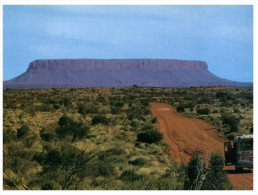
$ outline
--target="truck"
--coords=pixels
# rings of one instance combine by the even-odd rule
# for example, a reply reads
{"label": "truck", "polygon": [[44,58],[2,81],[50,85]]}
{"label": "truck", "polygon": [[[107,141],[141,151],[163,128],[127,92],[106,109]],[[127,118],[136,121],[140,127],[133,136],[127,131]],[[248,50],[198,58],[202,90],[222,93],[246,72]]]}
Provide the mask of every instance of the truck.
{"label": "truck", "polygon": [[236,171],[243,171],[243,168],[247,168],[252,169],[253,167],[253,135],[244,135],[246,134],[239,136],[235,137],[233,141],[233,146],[231,141],[224,142],[224,150],[225,162],[225,166],[234,165]]}

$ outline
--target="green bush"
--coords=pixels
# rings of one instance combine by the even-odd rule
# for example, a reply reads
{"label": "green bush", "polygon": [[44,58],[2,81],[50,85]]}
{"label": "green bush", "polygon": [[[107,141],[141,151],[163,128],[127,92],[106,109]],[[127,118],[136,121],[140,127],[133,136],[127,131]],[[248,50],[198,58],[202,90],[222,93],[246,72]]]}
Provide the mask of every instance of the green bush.
{"label": "green bush", "polygon": [[204,161],[203,156],[201,152],[195,152],[197,153],[193,154],[186,168],[186,179],[184,185],[184,189],[187,190],[201,190],[203,186],[203,179],[201,178],[206,178],[207,174],[208,174],[206,168],[206,164]]}
{"label": "green bush", "polygon": [[124,180],[122,181],[134,182],[141,179],[143,177],[142,175],[138,175],[135,170],[136,169],[132,169],[130,170],[126,170],[121,174],[120,179]]}
{"label": "green bush", "polygon": [[98,106],[97,106],[92,103],[82,103],[84,104],[79,104],[78,108],[78,112],[83,115],[86,116],[86,114],[91,114],[89,113],[93,114],[97,114],[99,113],[99,109]]}
{"label": "green bush", "polygon": [[181,105],[177,107],[177,112],[184,112],[185,108],[185,107]]}
{"label": "green bush", "polygon": [[204,161],[203,154],[200,152],[196,152],[191,158],[186,169],[186,177],[184,185],[184,189],[189,190],[227,190],[232,189],[232,186],[229,181],[223,169],[224,164],[224,160],[221,153],[213,153],[210,158],[209,161],[209,169],[206,168],[206,162]]}
{"label": "green bush", "polygon": [[209,173],[205,182],[204,181],[203,189],[208,190],[227,190],[232,189],[232,185],[230,183],[224,170],[223,171],[224,163],[224,159],[220,151],[216,153],[212,153],[210,158],[209,161],[209,169],[210,167]]}
{"label": "green bush", "polygon": [[137,141],[141,142],[150,143],[155,143],[160,142],[163,138],[163,134],[160,132],[156,130],[148,130],[150,131],[145,131],[138,134],[137,137]]}
{"label": "green bush", "polygon": [[225,125],[229,125],[230,127],[230,131],[233,132],[237,132],[238,130],[238,126],[240,122],[240,119],[235,117],[234,115],[227,113],[228,114],[223,114],[221,118],[222,120],[222,124]]}
{"label": "green bush", "polygon": [[92,123],[90,124],[95,125],[101,123],[105,125],[108,125],[109,123],[109,119],[104,116],[100,115],[95,116],[92,120]]}
{"label": "green bush", "polygon": [[82,122],[77,122],[75,121],[71,118],[67,116],[63,116],[59,119],[58,123],[58,127],[56,128],[56,132],[59,137],[61,138],[67,135],[73,135],[73,141],[77,138],[81,139],[87,135],[89,133],[90,129],[87,125],[86,127]]}
{"label": "green bush", "polygon": [[138,166],[142,166],[146,164],[148,162],[147,159],[143,158],[139,158],[135,159],[135,160],[130,162],[130,164],[132,164]]}
{"label": "green bush", "polygon": [[157,117],[153,117],[152,121],[150,121],[154,124],[157,123]]}
{"label": "green bush", "polygon": [[29,126],[27,124],[23,124],[20,129],[17,130],[17,138],[18,138],[28,135],[28,134],[30,130]]}
{"label": "green bush", "polygon": [[121,112],[121,108],[117,107],[112,107],[110,108],[111,110],[111,114],[119,114]]}
{"label": "green bush", "polygon": [[201,109],[197,109],[197,113],[199,114],[208,115],[210,113],[210,109],[208,108],[205,108]]}
{"label": "green bush", "polygon": [[48,130],[44,128],[40,131],[40,137],[45,141],[51,141],[55,136],[55,132],[51,130]]}

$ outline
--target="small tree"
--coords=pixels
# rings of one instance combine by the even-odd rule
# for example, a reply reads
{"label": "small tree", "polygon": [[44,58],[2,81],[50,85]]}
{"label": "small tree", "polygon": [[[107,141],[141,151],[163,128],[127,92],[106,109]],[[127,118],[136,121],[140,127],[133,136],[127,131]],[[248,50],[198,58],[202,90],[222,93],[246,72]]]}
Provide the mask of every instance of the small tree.
{"label": "small tree", "polygon": [[151,143],[155,143],[160,142],[163,138],[163,134],[160,132],[156,130],[150,130],[142,132],[137,135],[137,141],[142,142]]}
{"label": "small tree", "polygon": [[240,119],[235,117],[234,115],[227,113],[228,114],[223,114],[221,118],[222,118],[222,124],[225,125],[229,125],[230,127],[230,131],[233,132],[237,132],[238,130],[238,126],[240,122]]}

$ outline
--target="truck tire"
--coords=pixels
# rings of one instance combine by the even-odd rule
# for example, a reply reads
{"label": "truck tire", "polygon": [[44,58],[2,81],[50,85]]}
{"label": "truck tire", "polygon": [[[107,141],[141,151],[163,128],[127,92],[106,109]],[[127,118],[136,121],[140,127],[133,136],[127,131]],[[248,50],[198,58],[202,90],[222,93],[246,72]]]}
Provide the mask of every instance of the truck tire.
{"label": "truck tire", "polygon": [[235,171],[238,172],[242,172],[243,171],[243,167],[239,166],[235,166]]}

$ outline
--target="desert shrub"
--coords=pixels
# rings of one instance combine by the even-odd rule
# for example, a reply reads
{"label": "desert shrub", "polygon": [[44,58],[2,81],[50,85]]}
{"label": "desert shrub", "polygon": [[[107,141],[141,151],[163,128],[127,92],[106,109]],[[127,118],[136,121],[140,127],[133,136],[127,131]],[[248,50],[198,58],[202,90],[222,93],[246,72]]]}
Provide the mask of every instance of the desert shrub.
{"label": "desert shrub", "polygon": [[43,104],[40,109],[40,111],[44,112],[48,112],[52,110],[52,108],[53,108],[51,104]]}
{"label": "desert shrub", "polygon": [[133,127],[136,127],[140,125],[140,120],[139,122],[138,118],[133,118],[131,124],[129,124]]}
{"label": "desert shrub", "polygon": [[197,113],[199,114],[208,115],[210,113],[210,109],[208,108],[204,108],[200,109],[197,109]]}
{"label": "desert shrub", "polygon": [[52,180],[50,181],[44,181],[44,183],[42,185],[41,189],[44,190],[62,190],[62,188],[60,184]]}
{"label": "desert shrub", "polygon": [[90,124],[95,125],[101,123],[101,124],[108,125],[109,123],[109,119],[104,116],[100,115],[95,116],[92,120],[92,123]]}
{"label": "desert shrub", "polygon": [[186,179],[184,185],[184,189],[187,190],[201,190],[203,186],[203,184],[206,178],[208,173],[206,169],[206,164],[204,161],[202,153],[198,152],[191,157],[191,158],[186,169]]}
{"label": "desert shrub", "polygon": [[218,113],[218,111],[219,110],[215,109],[214,108],[213,113]]}
{"label": "desert shrub", "polygon": [[157,123],[157,117],[153,117],[152,121],[150,121],[154,124]]}
{"label": "desert shrub", "polygon": [[119,101],[119,102],[116,103],[115,106],[116,107],[120,108],[124,106],[124,103]]}
{"label": "desert shrub", "polygon": [[85,117],[87,113],[86,109],[87,111],[87,109],[85,104],[80,104],[78,107],[78,112],[84,116]]}
{"label": "desert shrub", "polygon": [[118,107],[112,107],[110,108],[111,110],[111,114],[117,114],[121,112],[121,109]]}
{"label": "desert shrub", "polygon": [[186,169],[186,179],[184,185],[184,189],[191,190],[223,190],[232,189],[232,187],[223,169],[224,165],[224,160],[221,153],[213,153],[209,159],[209,169],[206,168],[206,162],[204,161],[202,153],[198,152],[194,154],[190,160]]}
{"label": "desert shrub", "polygon": [[227,93],[225,92],[219,91],[221,92],[217,92],[216,94],[216,98],[226,97],[227,95]]}
{"label": "desert shrub", "polygon": [[16,138],[16,132],[14,130],[7,128],[9,129],[5,129],[4,127],[3,132],[3,144],[5,144],[10,142]]}
{"label": "desert shrub", "polygon": [[85,116],[87,114],[91,114],[89,113],[93,114],[97,114],[99,113],[99,109],[98,106],[97,106],[92,103],[82,103],[84,104],[79,104],[78,108],[78,112],[83,115]]}
{"label": "desert shrub", "polygon": [[83,150],[81,150],[69,143],[62,143],[55,147],[48,147],[44,153],[42,151],[42,156],[40,162],[41,165],[43,165],[43,169],[40,173],[39,176],[42,181],[47,181],[52,180],[58,182],[57,186],[51,184],[47,184],[44,188],[46,189],[51,188],[55,188],[61,186],[62,190],[71,189],[76,189],[76,185],[83,181],[83,178],[85,178],[88,170],[85,167],[89,166],[91,162],[95,157],[96,153],[88,152],[87,153]]}
{"label": "desert shrub", "polygon": [[232,186],[229,181],[224,170],[223,171],[224,163],[224,159],[220,151],[216,153],[212,153],[210,158],[209,159],[209,169],[210,167],[209,173],[207,176],[207,178],[204,183],[203,188],[203,189],[208,190],[225,190],[232,189]]}
{"label": "desert shrub", "polygon": [[71,118],[67,116],[63,116],[59,119],[58,123],[58,127],[56,128],[56,132],[59,137],[61,138],[64,136],[69,135],[73,135],[73,140],[71,141],[75,141],[76,138],[82,139],[84,137],[88,134],[90,130],[88,126],[86,126],[81,122],[77,122],[75,121]]}
{"label": "desert shrub", "polygon": [[156,130],[148,130],[150,131],[145,131],[138,134],[137,137],[137,141],[141,142],[150,143],[155,143],[160,142],[163,138],[163,134],[160,132]]}
{"label": "desert shrub", "polygon": [[63,101],[64,106],[67,107],[71,106],[72,104],[71,100],[68,98],[64,98]]}
{"label": "desert shrub", "polygon": [[108,175],[114,175],[115,173],[115,168],[117,164],[124,163],[127,161],[126,157],[126,153],[124,149],[120,148],[110,148],[103,152],[98,155],[99,162],[98,163],[98,164],[102,165],[98,167],[99,174],[107,176]]}
{"label": "desert shrub", "polygon": [[136,169],[128,169],[130,170],[126,170],[121,174],[120,179],[124,181],[133,182],[134,182],[141,179],[143,177],[142,175],[138,175],[135,170]]}
{"label": "desert shrub", "polygon": [[143,131],[145,131],[153,129],[153,126],[151,125],[145,124],[142,128]]}
{"label": "desert shrub", "polygon": [[185,108],[183,105],[181,105],[177,107],[177,111],[180,112],[184,112]]}
{"label": "desert shrub", "polygon": [[56,104],[55,105],[54,103],[53,108],[57,110],[58,109],[60,108],[60,105]]}
{"label": "desert shrub", "polygon": [[222,120],[222,124],[225,125],[229,125],[231,133],[232,132],[237,132],[238,130],[238,126],[240,122],[240,119],[235,117],[235,116],[229,113],[225,114],[223,114],[221,118]]}
{"label": "desert shrub", "polygon": [[126,153],[124,149],[120,148],[112,148],[108,149],[100,154],[98,157],[100,160],[104,160],[111,156],[116,156],[125,155]]}
{"label": "desert shrub", "polygon": [[147,159],[143,158],[138,158],[133,161],[129,161],[131,162],[129,163],[137,166],[141,166],[145,165],[148,161]]}
{"label": "desert shrub", "polygon": [[40,137],[45,141],[51,141],[55,136],[55,132],[53,130],[49,130],[45,128],[43,128],[40,132]]}
{"label": "desert shrub", "polygon": [[17,129],[17,138],[18,138],[28,135],[28,134],[30,130],[29,126],[26,124],[24,124],[20,127],[22,128]]}
{"label": "desert shrub", "polygon": [[240,112],[238,108],[233,108],[234,112],[235,113],[239,113]]}

